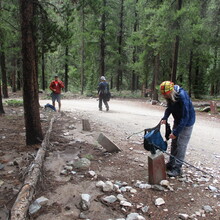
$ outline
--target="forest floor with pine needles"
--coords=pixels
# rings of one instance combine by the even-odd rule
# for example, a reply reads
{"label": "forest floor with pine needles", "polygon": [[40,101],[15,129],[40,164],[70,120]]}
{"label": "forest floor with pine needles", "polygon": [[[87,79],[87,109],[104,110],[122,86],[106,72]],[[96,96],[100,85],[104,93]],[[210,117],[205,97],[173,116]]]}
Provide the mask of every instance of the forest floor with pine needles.
{"label": "forest floor with pine needles", "polygon": [[[146,115],[139,109],[135,109],[135,114],[127,109],[126,115],[122,114],[123,110],[116,108],[114,101],[110,102],[110,112],[98,112],[96,99],[62,101],[62,113],[49,112],[41,108],[41,120],[44,134],[48,128],[51,115],[55,115],[56,117],[50,139],[51,144],[46,155],[43,172],[36,189],[33,201],[41,196],[47,197],[48,201],[39,211],[29,216],[30,219],[44,220],[51,219],[55,220],[82,219],[100,220],[115,219],[126,219],[130,213],[137,213],[147,219],[168,219],[172,220],[181,218],[181,214],[187,214],[189,219],[220,219],[220,191],[219,187],[220,177],[220,169],[219,165],[220,151],[209,151],[203,147],[215,148],[218,144],[214,142],[220,138],[206,140],[203,132],[195,134],[187,153],[187,161],[213,175],[214,179],[192,168],[184,166],[184,173],[182,177],[174,178],[166,178],[169,182],[169,188],[160,185],[142,189],[137,183],[148,184],[148,163],[147,159],[149,152],[145,151],[142,144],[143,133],[135,135],[128,141],[127,137],[136,131],[142,130],[144,123],[142,124],[143,117],[150,121],[147,126],[151,127],[156,123],[162,107],[158,106],[147,106],[153,110]],[[12,207],[25,177],[27,168],[36,155],[39,145],[29,147],[25,146],[25,134],[23,112],[22,107],[5,107],[6,114],[1,116],[0,131],[0,153],[1,157],[0,162],[4,167],[0,171],[0,206],[2,215]],[[108,153],[97,143],[97,138],[101,132],[105,134],[123,150],[118,153]],[[197,126],[212,126],[211,122],[219,124],[219,116],[212,116],[205,113],[199,113],[198,120],[202,120]],[[95,185],[100,181],[109,181],[115,184],[121,185],[121,193],[116,190],[105,192]],[[123,198],[128,202],[129,206],[123,206],[118,199],[112,203],[105,202],[105,198],[110,195],[117,197],[118,194],[122,194]],[[91,163],[88,168],[74,168],[72,162],[86,157]],[[83,211],[81,205],[81,194],[87,194],[91,195],[89,210]],[[82,119],[88,119],[91,126],[91,131],[82,131]],[[161,197],[166,204],[156,205],[155,200]],[[145,105],[142,103],[130,104],[134,101],[128,101],[131,107]],[[42,106],[49,101],[45,100],[41,104]],[[203,146],[197,148],[196,143]],[[123,192],[122,185],[127,188]],[[88,171],[94,171],[94,176]]]}

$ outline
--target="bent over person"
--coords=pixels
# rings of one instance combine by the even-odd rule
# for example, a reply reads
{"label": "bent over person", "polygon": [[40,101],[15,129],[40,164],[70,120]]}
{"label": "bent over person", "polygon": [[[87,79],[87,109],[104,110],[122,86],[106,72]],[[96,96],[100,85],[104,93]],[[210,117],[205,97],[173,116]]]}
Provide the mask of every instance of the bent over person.
{"label": "bent over person", "polygon": [[109,111],[109,107],[108,103],[109,99],[108,97],[109,91],[109,86],[107,82],[106,83],[106,78],[103,76],[102,75],[100,79],[101,81],[98,86],[99,103],[99,110],[102,111],[102,102],[103,102],[106,108],[106,111]]}
{"label": "bent over person", "polygon": [[50,84],[50,87],[49,87],[52,92],[51,95],[52,99],[52,103],[55,108],[55,101],[59,102],[58,103],[59,110],[58,110],[60,113],[61,105],[61,91],[63,87],[64,89],[64,83],[60,80],[59,79],[57,75],[56,75],[54,79]]}
{"label": "bent over person", "polygon": [[184,161],[185,156],[188,143],[190,139],[195,121],[195,111],[189,96],[185,90],[179,86],[170,81],[165,81],[161,83],[160,88],[162,94],[167,102],[167,107],[161,122],[161,124],[165,124],[171,114],[174,118],[174,122],[171,134],[170,134],[169,138],[172,139],[171,146],[171,155],[169,161],[166,165],[167,171],[168,176],[174,177],[179,176],[182,174],[181,166],[184,164],[180,161]]}

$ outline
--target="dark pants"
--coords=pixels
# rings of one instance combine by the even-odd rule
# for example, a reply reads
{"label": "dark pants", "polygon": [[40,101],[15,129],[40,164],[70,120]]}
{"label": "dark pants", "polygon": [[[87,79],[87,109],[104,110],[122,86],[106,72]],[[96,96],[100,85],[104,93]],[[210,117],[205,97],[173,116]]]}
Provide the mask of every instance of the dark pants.
{"label": "dark pants", "polygon": [[99,110],[102,110],[102,102],[103,102],[106,108],[106,110],[109,110],[109,106],[107,101],[105,97],[103,95],[99,95]]}
{"label": "dark pants", "polygon": [[181,168],[183,163],[180,161],[183,161],[184,161],[187,147],[188,144],[192,133],[193,127],[194,126],[189,126],[191,127],[184,127],[176,139],[173,139],[171,145],[171,155],[172,155],[178,159],[181,160],[179,161],[172,157],[170,157],[170,161],[169,162],[171,166],[175,167],[180,169]]}

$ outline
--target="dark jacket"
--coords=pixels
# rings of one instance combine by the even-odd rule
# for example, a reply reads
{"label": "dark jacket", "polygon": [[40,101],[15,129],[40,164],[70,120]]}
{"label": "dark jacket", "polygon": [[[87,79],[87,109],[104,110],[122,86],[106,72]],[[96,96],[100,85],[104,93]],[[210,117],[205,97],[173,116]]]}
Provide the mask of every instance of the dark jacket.
{"label": "dark jacket", "polygon": [[188,127],[193,125],[195,122],[195,111],[191,101],[190,98],[185,90],[177,85],[175,85],[174,88],[178,95],[177,94],[176,102],[168,101],[168,106],[166,110],[165,111],[164,118],[163,116],[162,120],[166,120],[169,118],[170,114],[172,114],[174,119],[174,123],[175,127],[172,132],[177,137],[184,127]]}
{"label": "dark jacket", "polygon": [[109,92],[109,87],[108,83],[104,81],[105,82],[100,82],[98,86],[98,94],[101,96],[105,96],[106,94],[104,93]]}

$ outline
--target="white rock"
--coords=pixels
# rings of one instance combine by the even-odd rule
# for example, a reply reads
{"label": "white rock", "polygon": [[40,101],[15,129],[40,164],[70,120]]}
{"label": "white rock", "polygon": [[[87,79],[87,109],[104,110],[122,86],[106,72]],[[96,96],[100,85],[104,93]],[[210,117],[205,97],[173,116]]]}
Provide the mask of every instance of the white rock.
{"label": "white rock", "polygon": [[124,201],[120,201],[120,205],[127,207],[132,207],[132,204],[130,202]]}
{"label": "white rock", "polygon": [[96,187],[101,187],[102,189],[105,184],[103,181],[98,181],[96,184]]}
{"label": "white rock", "polygon": [[118,200],[121,201],[126,201],[126,197],[125,199],[122,194],[118,194],[117,197]]}
{"label": "white rock", "polygon": [[180,213],[179,216],[179,218],[183,220],[187,220],[189,217],[189,215],[188,214],[184,214]]}
{"label": "white rock", "polygon": [[141,184],[140,183],[139,188],[144,189],[150,189],[152,186],[149,184]]}
{"label": "white rock", "polygon": [[47,204],[49,200],[45,197],[43,196],[39,197],[37,200],[36,198],[36,202],[42,206],[43,205]]}
{"label": "white rock", "polygon": [[86,211],[87,210],[89,209],[90,205],[90,200],[91,196],[88,194],[81,194],[81,204],[82,210]]}
{"label": "white rock", "polygon": [[145,218],[137,213],[131,213],[127,216],[126,220],[145,220]]}
{"label": "white rock", "polygon": [[145,206],[141,208],[141,209],[143,213],[147,213],[149,209],[149,206]]}
{"label": "white rock", "polygon": [[103,186],[103,191],[105,192],[109,192],[113,191],[114,187],[113,183],[110,181],[106,181]]}
{"label": "white rock", "polygon": [[97,176],[95,172],[96,171],[88,171],[88,174],[92,177],[96,177]]}
{"label": "white rock", "polygon": [[111,196],[108,196],[102,199],[105,201],[109,203],[113,203],[118,199],[113,195],[109,195]]}
{"label": "white rock", "polygon": [[64,166],[64,170],[65,169],[69,171],[70,171],[74,168],[71,166]]}
{"label": "white rock", "polygon": [[203,205],[203,210],[207,213],[212,212],[214,210],[210,207],[212,206],[206,205],[204,207]]}
{"label": "white rock", "polygon": [[161,206],[161,205],[165,204],[165,201],[161,198],[157,198],[155,201],[155,205],[157,206]]}
{"label": "white rock", "polygon": [[39,209],[40,211],[41,205],[40,204],[35,201],[35,202],[30,205],[29,208],[29,213],[32,214],[36,213]]}
{"label": "white rock", "polygon": [[209,188],[212,192],[217,192],[218,191],[216,187],[209,185],[208,189]]}

